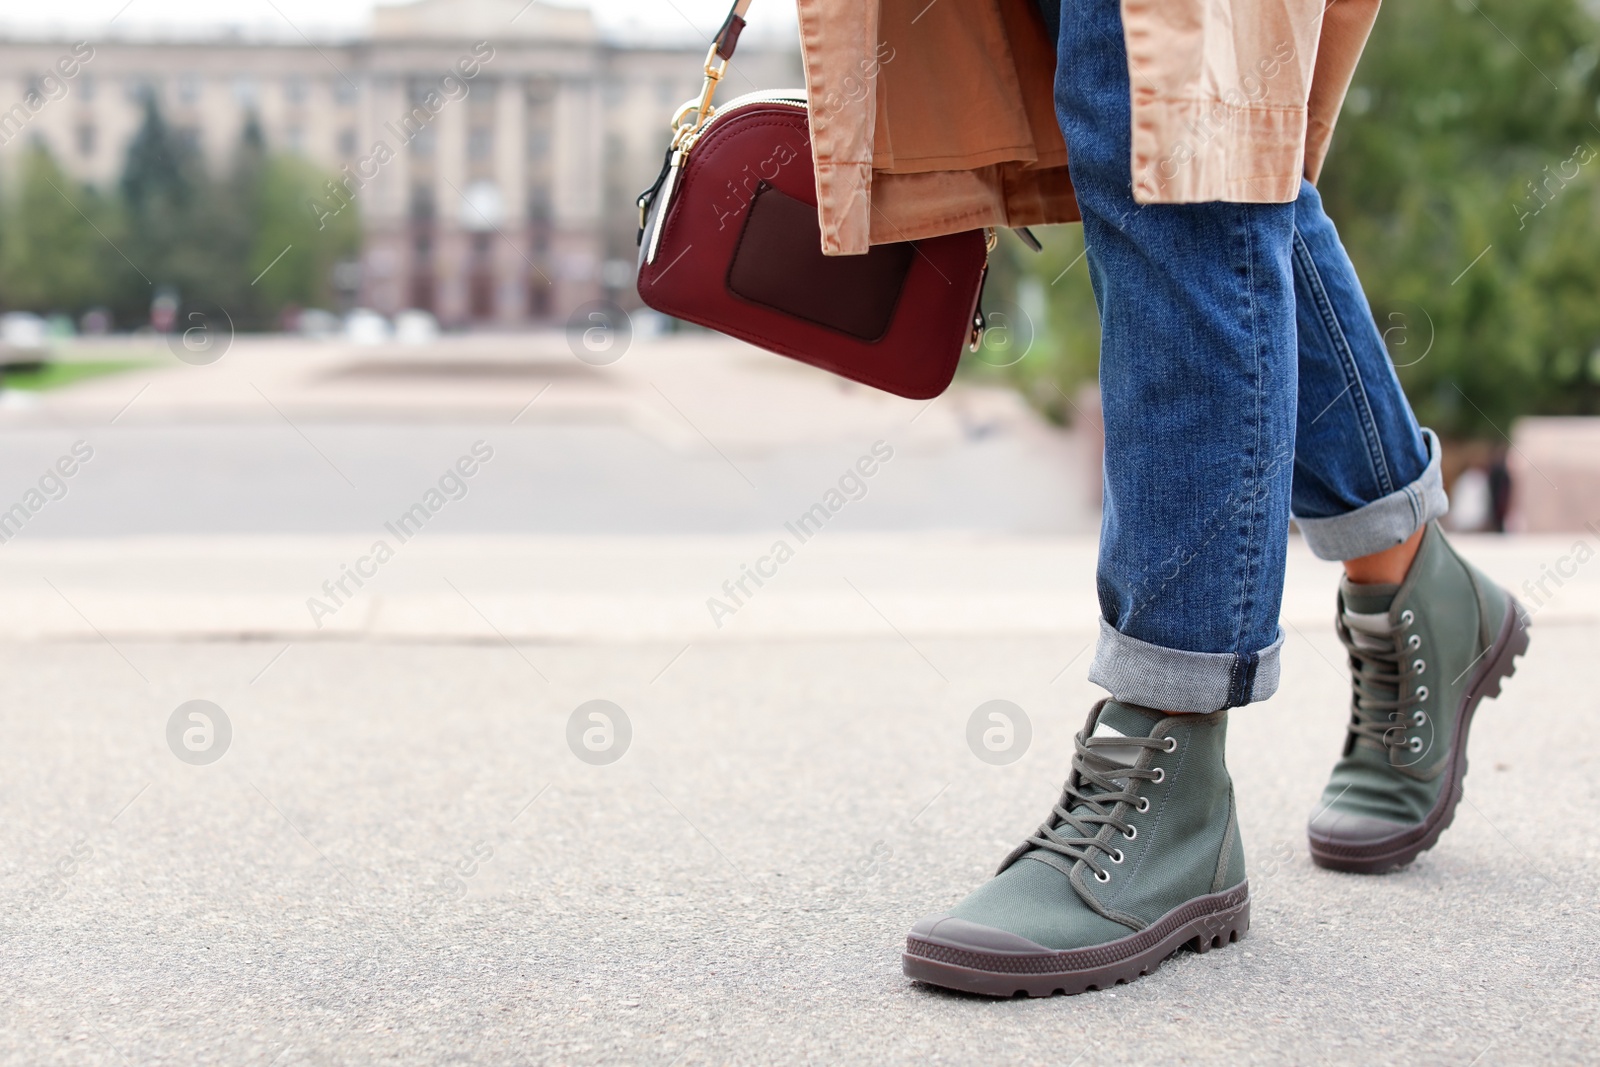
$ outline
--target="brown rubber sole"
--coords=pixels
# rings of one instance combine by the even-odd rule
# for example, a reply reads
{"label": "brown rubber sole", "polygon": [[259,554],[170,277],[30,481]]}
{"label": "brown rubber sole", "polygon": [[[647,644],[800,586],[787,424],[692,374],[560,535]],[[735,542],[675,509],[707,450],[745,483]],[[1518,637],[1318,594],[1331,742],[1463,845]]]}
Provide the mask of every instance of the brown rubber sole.
{"label": "brown rubber sole", "polygon": [[913,980],[950,989],[996,997],[1070,995],[1122,985],[1155,971],[1162,962],[1186,946],[1201,954],[1237,941],[1249,928],[1249,895],[1247,882],[1224,892],[1195,898],[1178,907],[1144,929],[1122,939],[1089,948],[1063,951],[1013,952],[982,951],[930,937],[908,936],[903,961],[903,973]]}
{"label": "brown rubber sole", "polygon": [[1323,868],[1352,873],[1381,874],[1411,863],[1420,853],[1432,847],[1451,824],[1463,792],[1463,782],[1467,767],[1467,742],[1473,716],[1482,700],[1500,695],[1503,681],[1516,673],[1515,658],[1525,653],[1529,646],[1529,617],[1521,605],[1512,597],[1500,631],[1457,709],[1454,736],[1445,782],[1437,802],[1420,824],[1393,836],[1359,844],[1340,842],[1336,837],[1307,829],[1311,860]]}

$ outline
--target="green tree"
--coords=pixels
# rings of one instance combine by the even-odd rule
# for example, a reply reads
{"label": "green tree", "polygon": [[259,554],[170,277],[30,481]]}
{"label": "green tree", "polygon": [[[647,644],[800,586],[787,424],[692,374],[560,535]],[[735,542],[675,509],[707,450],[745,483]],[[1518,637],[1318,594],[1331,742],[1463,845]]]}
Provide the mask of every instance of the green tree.
{"label": "green tree", "polygon": [[1360,274],[1380,325],[1405,338],[1410,351],[1393,350],[1404,382],[1422,421],[1455,436],[1495,436],[1522,413],[1593,413],[1600,409],[1600,299],[1600,130],[1596,124],[1600,25],[1578,0],[1437,0],[1430,4],[1385,6],[1349,96],[1321,187]]}
{"label": "green tree", "polygon": [[[327,305],[333,299],[332,275],[335,262],[355,256],[360,246],[360,222],[354,204],[319,225],[307,202],[325,199],[329,176],[298,157],[269,151],[255,115],[249,116],[224,174],[208,174],[197,154],[171,129],[153,99],[146,102],[144,121],[130,147],[120,187],[131,258],[156,288],[171,286],[185,307],[210,306],[223,308],[237,329],[272,329],[287,306]],[[126,299],[121,309],[142,322],[152,294],[151,285],[138,286],[122,285]]]}
{"label": "green tree", "polygon": [[256,115],[248,114],[238,143],[234,149],[226,171],[218,176],[200,170],[192,179],[193,189],[188,229],[175,251],[173,276],[185,304],[201,303],[223,307],[237,328],[254,329],[270,322],[273,317],[250,284],[249,260],[259,225],[260,174],[266,164],[267,152]]}
{"label": "green tree", "polygon": [[0,230],[0,299],[5,309],[76,314],[106,300],[110,294],[106,279],[106,252],[114,254],[97,228],[115,229],[110,206],[92,187],[78,186],[62,171],[43,144],[34,144],[21,159],[16,194],[5,206],[3,226]]}
{"label": "green tree", "polygon": [[[1600,23],[1579,0],[1432,0],[1383,7],[1344,108],[1319,188],[1340,229],[1420,419],[1448,436],[1496,437],[1520,413],[1600,413],[1600,115]],[[1049,299],[1048,333],[1034,355],[1004,372],[1049,412],[1071,418],[1071,409],[1059,397],[1095,374],[1099,333],[1084,262],[1068,267],[1082,250],[1080,230],[1053,227],[1043,257],[1022,256],[1022,267],[1043,282]],[[1009,259],[1019,258],[1011,242],[1001,242]]]}
{"label": "green tree", "polygon": [[119,189],[126,238],[123,248],[134,270],[122,273],[115,308],[120,320],[143,323],[156,290],[168,287],[190,296],[196,286],[214,285],[217,278],[207,257],[195,253],[200,234],[198,192],[207,180],[199,158],[168,125],[153,94],[145,95],[143,120],[129,147]]}
{"label": "green tree", "polygon": [[238,329],[271,329],[288,306],[329,306],[334,302],[334,265],[357,256],[362,238],[356,201],[319,219],[309,203],[337,204],[329,194],[330,177],[298,157],[270,152],[254,116],[249,116],[225,172],[211,175],[192,146],[167,124],[155,99],[149,98],[114,196],[72,182],[41,144],[28,149],[17,169],[15,187],[0,192],[0,310],[79,313],[97,305],[111,306],[121,326],[146,324],[153,297],[163,288],[175,289],[184,308],[222,307]]}
{"label": "green tree", "polygon": [[331,306],[335,297],[332,278],[336,263],[356,257],[362,242],[357,202],[320,222],[307,206],[312,200],[326,201],[327,175],[295,156],[273,155],[261,170],[255,210],[256,225],[249,253],[250,278],[261,278],[255,285],[262,305],[274,314],[289,306]]}

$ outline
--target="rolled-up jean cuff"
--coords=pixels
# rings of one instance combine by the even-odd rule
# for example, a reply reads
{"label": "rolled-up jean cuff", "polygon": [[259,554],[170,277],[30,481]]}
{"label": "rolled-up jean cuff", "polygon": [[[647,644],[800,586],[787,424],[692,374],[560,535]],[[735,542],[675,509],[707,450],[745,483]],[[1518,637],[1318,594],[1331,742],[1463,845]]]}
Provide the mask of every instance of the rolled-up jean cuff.
{"label": "rolled-up jean cuff", "polygon": [[1343,561],[1370,555],[1400,545],[1426,524],[1443,516],[1449,509],[1441,471],[1441,448],[1437,436],[1425,427],[1423,433],[1430,455],[1427,467],[1413,483],[1346,514],[1321,518],[1294,517],[1309,548],[1319,559]]}
{"label": "rolled-up jean cuff", "polygon": [[1108,690],[1114,699],[1166,711],[1204,714],[1269,698],[1277,690],[1280,674],[1280,653],[1285,634],[1280,626],[1277,638],[1269,647],[1247,655],[1182,651],[1152,644],[1120,633],[1102,618],[1096,653],[1088,675],[1090,681]]}

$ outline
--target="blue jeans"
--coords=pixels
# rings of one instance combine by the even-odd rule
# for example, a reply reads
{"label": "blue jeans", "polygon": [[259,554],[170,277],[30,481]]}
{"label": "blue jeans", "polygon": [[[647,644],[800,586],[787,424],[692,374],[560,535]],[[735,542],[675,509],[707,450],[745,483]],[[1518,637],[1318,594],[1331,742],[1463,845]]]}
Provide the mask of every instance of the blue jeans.
{"label": "blue jeans", "polygon": [[1102,325],[1100,376],[1106,437],[1105,502],[1097,578],[1102,630],[1089,678],[1122,700],[1172,711],[1205,713],[1268,698],[1277,688],[1283,634],[1279,620],[1291,511],[1313,553],[1324,559],[1351,559],[1395,546],[1446,510],[1437,439],[1415,421],[1347,255],[1314,187],[1305,182],[1295,203],[1136,205],[1131,189],[1130,82],[1118,0],[1062,0],[1055,100],[1084,226],[1087,258]]}

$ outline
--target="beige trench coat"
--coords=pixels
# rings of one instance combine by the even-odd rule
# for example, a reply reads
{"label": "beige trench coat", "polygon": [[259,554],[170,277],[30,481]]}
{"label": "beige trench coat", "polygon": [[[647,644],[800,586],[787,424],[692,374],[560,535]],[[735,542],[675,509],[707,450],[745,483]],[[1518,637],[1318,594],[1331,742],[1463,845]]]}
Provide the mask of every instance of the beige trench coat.
{"label": "beige trench coat", "polygon": [[[1021,226],[1075,221],[1079,218],[1053,104],[1054,49],[1032,0],[798,0],[824,252],[860,255],[872,245],[989,226]],[[1139,203],[1288,202],[1296,198],[1301,176],[1317,178],[1349,81],[1377,14],[1377,0],[1248,0],[1121,0],[1132,94],[1132,183]]]}

